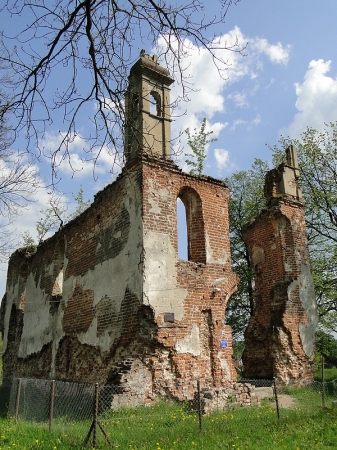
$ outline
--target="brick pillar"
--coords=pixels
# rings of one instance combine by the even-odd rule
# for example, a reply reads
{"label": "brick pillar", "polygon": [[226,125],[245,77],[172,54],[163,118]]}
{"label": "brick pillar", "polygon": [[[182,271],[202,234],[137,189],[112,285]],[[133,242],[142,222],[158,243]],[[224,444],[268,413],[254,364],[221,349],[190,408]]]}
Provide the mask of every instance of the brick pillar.
{"label": "brick pillar", "polygon": [[[314,338],[318,317],[313,281],[311,273],[306,233],[304,210],[301,194],[296,181],[298,169],[293,163],[293,159],[289,158],[286,163],[271,171],[266,175],[265,192],[267,207],[255,220],[252,224],[246,226],[243,231],[243,236],[248,248],[255,275],[255,308],[245,334],[246,345],[243,356],[244,376],[252,378],[270,378],[275,377],[282,382],[296,379],[311,380],[314,376]],[[295,148],[291,148],[292,154]]]}

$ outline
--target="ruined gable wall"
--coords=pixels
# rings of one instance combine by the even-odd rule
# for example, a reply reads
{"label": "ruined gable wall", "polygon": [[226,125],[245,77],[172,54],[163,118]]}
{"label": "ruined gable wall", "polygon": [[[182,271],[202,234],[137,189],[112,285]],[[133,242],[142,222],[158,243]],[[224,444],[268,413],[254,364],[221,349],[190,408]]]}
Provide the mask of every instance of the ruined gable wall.
{"label": "ruined gable wall", "polygon": [[[114,361],[112,356],[121,341],[126,342],[132,328],[132,314],[137,315],[141,299],[142,226],[141,219],[141,199],[140,195],[141,173],[139,168],[124,169],[124,175],[97,195],[92,206],[80,216],[38,247],[37,252],[28,259],[17,251],[10,260],[7,287],[7,298],[4,325],[4,364],[5,376],[32,376],[41,378],[52,377],[85,382],[106,381]],[[11,327],[15,322],[15,337]],[[24,277],[22,273],[22,267],[26,267]]]}
{"label": "ruined gable wall", "polygon": [[248,246],[255,273],[255,309],[245,334],[246,345],[243,357],[244,369],[244,376],[250,377],[269,378],[275,377],[281,381],[286,382],[291,379],[312,379],[314,375],[314,333],[317,322],[317,313],[307,244],[303,203],[287,195],[274,199],[268,210],[262,212],[255,222],[244,230],[244,239]]}
{"label": "ruined gable wall", "polygon": [[[14,339],[9,339],[4,356],[7,376],[49,377],[80,382],[109,382],[120,385],[124,397],[141,394],[150,401],[155,393],[167,394],[183,399],[192,399],[197,379],[207,386],[227,386],[237,378],[232,362],[232,341],[230,327],[223,324],[227,301],[236,288],[237,277],[231,270],[228,221],[228,189],[222,182],[206,177],[194,177],[183,173],[172,163],[149,158],[145,154],[142,159],[130,161],[119,179],[97,195],[93,204],[88,210],[41,245],[34,256],[30,257],[25,279],[16,273],[15,254],[10,262],[10,272],[15,275],[8,279],[8,306],[19,303],[19,291],[24,292],[25,304],[21,327]],[[177,196],[183,197],[189,207],[193,252],[193,261],[178,260],[177,226]],[[213,286],[215,281],[220,283],[217,291]]]}
{"label": "ruined gable wall", "polygon": [[[208,386],[220,386],[236,379],[236,373],[232,363],[232,340],[230,327],[224,325],[225,310],[229,297],[236,288],[237,278],[231,269],[228,217],[229,190],[221,181],[205,177],[194,177],[181,172],[175,165],[147,159],[143,167],[144,211],[143,219],[144,233],[144,304],[148,304],[153,312],[157,325],[157,345],[151,358],[151,364],[154,369],[154,381],[158,390],[167,391],[178,398],[192,398],[197,380]],[[190,195],[191,213],[191,221],[192,245],[197,247],[194,253],[202,259],[203,252],[198,247],[205,249],[205,262],[178,260],[177,213],[177,199],[179,195]],[[218,293],[212,285],[217,279],[223,279]]]}

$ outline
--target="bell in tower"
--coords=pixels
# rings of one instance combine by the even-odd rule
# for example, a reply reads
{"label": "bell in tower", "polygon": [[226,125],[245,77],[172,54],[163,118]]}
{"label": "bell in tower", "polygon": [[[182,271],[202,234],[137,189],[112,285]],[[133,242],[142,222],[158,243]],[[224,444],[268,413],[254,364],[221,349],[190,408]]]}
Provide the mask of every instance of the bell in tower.
{"label": "bell in tower", "polygon": [[170,124],[171,120],[170,109],[170,86],[174,81],[169,75],[169,71],[158,64],[157,57],[148,55],[142,50],[139,59],[131,69],[129,79],[129,86],[127,91],[125,104],[126,112],[125,147],[125,160],[127,162],[142,153],[146,153],[152,156],[165,159],[170,159],[171,154],[170,141]]}

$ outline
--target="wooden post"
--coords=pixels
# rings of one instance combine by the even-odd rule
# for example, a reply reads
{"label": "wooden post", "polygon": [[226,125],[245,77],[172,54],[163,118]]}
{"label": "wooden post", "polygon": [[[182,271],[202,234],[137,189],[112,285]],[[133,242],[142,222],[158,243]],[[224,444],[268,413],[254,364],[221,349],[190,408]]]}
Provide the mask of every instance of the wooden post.
{"label": "wooden post", "polygon": [[15,418],[16,422],[18,421],[19,409],[20,400],[21,390],[22,379],[20,377],[18,380],[17,392],[16,399]]}
{"label": "wooden post", "polygon": [[53,380],[51,381],[50,398],[50,409],[49,426],[49,431],[51,430],[53,417],[54,404],[55,388],[55,380]]}

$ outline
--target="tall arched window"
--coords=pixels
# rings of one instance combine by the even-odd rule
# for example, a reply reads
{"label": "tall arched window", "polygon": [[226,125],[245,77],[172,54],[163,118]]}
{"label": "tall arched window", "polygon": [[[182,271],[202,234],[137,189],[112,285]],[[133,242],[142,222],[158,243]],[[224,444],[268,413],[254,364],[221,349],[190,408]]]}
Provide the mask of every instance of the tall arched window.
{"label": "tall arched window", "polygon": [[163,116],[162,115],[161,104],[161,97],[159,93],[155,91],[151,91],[150,94],[150,113],[159,117]]}
{"label": "tall arched window", "polygon": [[[206,248],[205,241],[204,224],[202,208],[202,203],[199,194],[194,189],[187,187],[183,187],[179,193],[178,197],[185,207],[186,221],[187,249],[187,259],[190,261],[206,264]],[[179,204],[177,201],[177,216],[179,220]],[[180,233],[178,229],[178,239]]]}
{"label": "tall arched window", "polygon": [[140,111],[140,107],[139,94],[133,94],[133,102],[132,106],[133,110],[133,117],[137,117]]}
{"label": "tall arched window", "polygon": [[185,206],[181,199],[177,197],[177,224],[178,246],[178,259],[188,260],[188,251],[187,234],[186,211]]}

